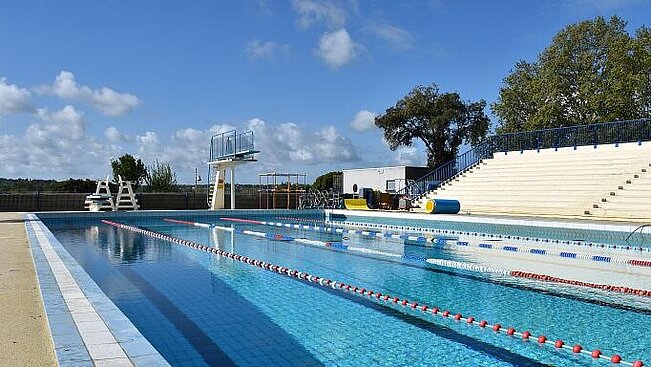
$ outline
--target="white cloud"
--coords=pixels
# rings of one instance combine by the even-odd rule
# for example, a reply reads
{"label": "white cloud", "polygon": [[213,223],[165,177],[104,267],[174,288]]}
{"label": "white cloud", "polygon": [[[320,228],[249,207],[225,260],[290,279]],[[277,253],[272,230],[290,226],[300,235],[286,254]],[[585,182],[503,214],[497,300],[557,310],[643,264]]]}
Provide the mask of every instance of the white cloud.
{"label": "white cloud", "polygon": [[422,165],[422,154],[420,154],[417,147],[400,147],[395,151],[396,155],[396,163],[403,165]]}
{"label": "white cloud", "polygon": [[239,126],[235,126],[228,124],[216,124],[205,130],[190,128],[179,129],[166,139],[153,132],[146,132],[136,136],[135,142],[137,147],[139,156],[146,162],[151,162],[157,159],[162,162],[169,162],[172,168],[180,171],[191,172],[196,167],[205,169],[209,153],[209,145],[211,136],[236,129],[240,132],[253,130],[255,139],[255,148],[261,152],[257,157],[260,161],[254,165],[246,165],[244,169],[250,173],[268,170],[283,170],[287,164],[293,164],[313,166],[325,163],[339,163],[355,161],[359,160],[359,155],[356,148],[349,139],[344,137],[333,127],[328,127],[312,132],[308,131],[300,125],[291,122],[275,124],[270,124],[258,118],[254,118]]}
{"label": "white cloud", "polygon": [[382,135],[381,141],[384,148],[379,155],[385,159],[385,162],[389,161],[395,164],[403,165],[422,166],[426,165],[426,149],[421,141],[415,140],[411,146],[400,146],[394,151],[390,151],[389,144]]}
{"label": "white cloud", "polygon": [[261,151],[260,158],[263,163],[276,166],[288,163],[295,163],[313,165],[324,163],[338,163],[356,161],[360,159],[357,150],[350,140],[339,134],[335,128],[330,126],[315,132],[309,132],[295,123],[283,123],[273,126],[258,118],[254,118],[248,121],[247,129],[253,131],[256,141],[256,149]]}
{"label": "white cloud", "polygon": [[0,167],[0,176],[11,177],[40,177],[64,179],[70,177],[92,177],[104,175],[110,170],[109,163],[109,158],[119,152],[119,148],[101,143],[95,136],[87,134],[85,120],[83,114],[77,111],[71,106],[67,106],[58,111],[50,112],[45,109],[39,109],[34,116],[42,121],[30,124],[22,135],[0,135],[0,159],[3,163]]}
{"label": "white cloud", "polygon": [[397,50],[406,50],[414,47],[414,36],[408,31],[402,28],[384,23],[379,23],[375,22],[365,27],[365,31],[388,43],[393,48]]}
{"label": "white cloud", "polygon": [[235,126],[228,124],[215,124],[206,129],[182,128],[169,135],[161,135],[151,130],[129,136],[115,127],[110,127],[97,137],[87,132],[84,115],[69,105],[60,110],[52,112],[43,109],[33,116],[41,121],[30,124],[22,135],[0,135],[0,177],[39,177],[65,179],[69,177],[102,177],[110,172],[110,159],[128,153],[135,155],[148,164],[157,159],[161,162],[168,162],[181,180],[190,181],[196,166],[203,172],[206,168],[211,136],[236,129],[241,132],[253,129],[255,135],[256,149],[262,151],[257,156],[259,163],[242,166],[238,182],[257,182],[256,174],[265,171],[290,169],[298,172],[302,171],[318,173],[321,167],[334,168],[360,160],[358,151],[351,141],[331,126],[311,131],[306,126],[290,122],[271,124],[256,118]]}
{"label": "white cloud", "polygon": [[36,114],[38,117],[45,121],[57,123],[62,123],[81,124],[84,120],[84,116],[83,112],[78,111],[73,107],[75,106],[67,105],[62,109],[55,112],[50,112],[44,108],[37,109]]}
{"label": "white cloud", "polygon": [[255,61],[260,59],[273,60],[279,55],[284,56],[288,55],[290,50],[289,45],[285,44],[280,44],[268,41],[264,42],[258,40],[254,40],[247,43],[244,48],[244,51],[247,57],[251,61]]}
{"label": "white cloud", "polygon": [[318,43],[318,47],[316,53],[326,64],[333,68],[338,68],[352,61],[355,57],[360,46],[356,44],[350,36],[346,29],[343,28],[338,30],[324,33],[321,37]]}
{"label": "white cloud", "polygon": [[142,147],[151,146],[158,147],[160,144],[160,140],[157,133],[149,131],[148,131],[141,135],[136,135],[136,142]]}
{"label": "white cloud", "polygon": [[115,117],[123,115],[131,111],[140,105],[141,101],[137,96],[127,93],[119,93],[107,87],[102,87],[98,89],[92,89],[87,86],[78,84],[73,73],[66,71],[61,71],[56,77],[54,83],[50,86],[42,86],[36,89],[39,92],[54,95],[68,101],[80,101],[89,104],[107,116],[111,116]]}
{"label": "white cloud", "polygon": [[227,124],[216,124],[205,130],[190,128],[179,129],[167,139],[161,139],[158,134],[151,132],[146,132],[141,135],[137,135],[135,140],[139,154],[145,162],[152,162],[157,159],[162,162],[168,162],[174,170],[191,171],[196,167],[204,168],[208,160],[210,139],[212,135],[236,129],[232,126]]}
{"label": "white cloud", "polygon": [[301,28],[306,29],[317,23],[325,22],[330,28],[340,28],[345,24],[347,15],[345,10],[339,5],[335,3],[322,0],[291,0],[292,6],[299,16],[297,22]]}
{"label": "white cloud", "polygon": [[130,136],[124,133],[117,128],[115,127],[110,127],[106,129],[105,130],[104,135],[109,142],[117,144],[120,143],[132,142],[133,138]]}
{"label": "white cloud", "polygon": [[31,111],[32,109],[29,103],[30,93],[27,89],[21,88],[14,84],[8,84],[5,77],[0,77],[0,116],[10,113]]}
{"label": "white cloud", "polygon": [[196,142],[197,140],[205,138],[207,134],[203,131],[192,128],[187,128],[176,131],[172,138],[179,140],[189,142]]}
{"label": "white cloud", "polygon": [[350,122],[350,126],[354,131],[361,132],[367,131],[375,128],[375,120],[376,114],[370,111],[366,110],[359,110],[356,114],[354,119]]}
{"label": "white cloud", "polygon": [[[68,105],[59,111],[54,112],[50,112],[46,109],[38,109],[36,115],[42,120],[49,123],[41,125],[37,124],[31,125],[28,129],[28,135],[33,134],[33,136],[37,135],[37,132],[44,132],[56,135],[65,135],[67,132],[69,140],[74,141],[83,139],[85,132],[85,120],[82,112],[77,112],[73,106]],[[34,129],[30,134],[30,129]]]}

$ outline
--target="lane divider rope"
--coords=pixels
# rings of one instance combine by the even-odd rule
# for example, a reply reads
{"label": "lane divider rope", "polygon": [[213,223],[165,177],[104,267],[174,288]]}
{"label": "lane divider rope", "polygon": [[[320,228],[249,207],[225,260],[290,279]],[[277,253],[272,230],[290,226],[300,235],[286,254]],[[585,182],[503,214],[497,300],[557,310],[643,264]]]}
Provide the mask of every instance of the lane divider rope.
{"label": "lane divider rope", "polygon": [[604,359],[616,364],[622,364],[634,367],[643,367],[644,363],[640,359],[632,362],[625,361],[619,354],[608,356],[602,353],[600,349],[588,350],[576,343],[572,346],[561,339],[554,341],[541,334],[537,338],[529,331],[518,332],[514,327],[505,328],[499,323],[490,324],[487,320],[477,321],[473,316],[462,316],[461,314],[420,303],[416,301],[412,301],[374,291],[314,275],[308,273],[247,257],[213,247],[207,246],[191,241],[173,237],[160,233],[108,220],[101,220],[102,223],[121,229],[126,230],[213,254],[283,275],[336,290],[353,294],[360,297],[374,301],[378,304],[390,307],[401,306],[406,309],[428,315],[433,318],[439,316],[447,320],[453,320],[457,322],[464,321],[469,325],[491,329],[498,334],[510,337],[520,337],[524,341],[535,339],[541,345],[552,346],[557,349],[564,349],[571,350],[574,354],[589,356],[594,359]]}
{"label": "lane divider rope", "polygon": [[276,241],[291,241],[295,239],[290,236],[279,234],[274,234],[262,232],[247,230],[243,230],[235,228],[229,227],[220,227],[205,223],[195,222],[173,219],[165,218],[164,221],[174,223],[183,224],[206,228],[217,227],[221,229],[226,230],[232,231],[236,233],[241,233],[254,236],[268,239]]}
{"label": "lane divider rope", "polygon": [[651,261],[635,259],[619,258],[608,256],[562,251],[554,251],[547,249],[532,248],[502,244],[484,243],[483,242],[475,243],[467,241],[461,241],[457,238],[447,237],[442,237],[428,238],[424,236],[418,235],[399,234],[390,232],[377,231],[368,231],[321,226],[313,226],[289,223],[275,222],[222,217],[221,220],[251,224],[265,225],[275,227],[283,227],[292,229],[304,229],[327,233],[344,234],[357,234],[368,237],[381,237],[397,239],[402,239],[407,242],[411,241],[419,243],[424,243],[431,242],[439,247],[446,248],[450,246],[462,246],[466,248],[473,247],[511,252],[516,252],[559,257],[565,259],[576,259],[587,260],[602,263],[613,263],[637,266],[651,267]]}
{"label": "lane divider rope", "polygon": [[[569,285],[589,288],[644,297],[651,297],[651,290],[647,290],[623,286],[594,283],[562,278],[543,274],[507,269],[499,269],[472,263],[441,259],[425,258],[408,255],[403,255],[370,249],[361,247],[351,246],[335,242],[325,242],[313,240],[296,239],[285,235],[287,241],[293,241],[310,245],[322,246],[333,249],[353,251],[367,254],[384,256],[398,258],[445,267],[477,272],[497,274],[500,275]],[[275,236],[285,236],[283,235],[275,235],[267,233],[242,230],[203,223],[176,220],[172,219],[164,219],[165,221],[193,225],[201,227],[211,226],[219,229],[235,231],[241,233],[254,235],[271,239]],[[248,219],[246,223],[252,223]]]}
{"label": "lane divider rope", "polygon": [[392,225],[374,224],[360,222],[344,221],[326,221],[326,224],[337,227],[353,227],[376,228],[402,231],[423,232],[439,234],[464,235],[471,235],[483,237],[502,239],[513,239],[544,243],[567,244],[596,248],[605,248],[617,250],[646,252],[651,252],[651,247],[603,244],[573,240],[574,241],[531,237],[510,235],[492,234],[488,234],[477,232],[446,230],[430,228],[420,228],[416,227]]}
{"label": "lane divider rope", "polygon": [[287,220],[291,220],[299,222],[319,223],[324,223],[325,221],[326,220],[313,219],[305,218],[291,217],[277,216],[276,219]]}

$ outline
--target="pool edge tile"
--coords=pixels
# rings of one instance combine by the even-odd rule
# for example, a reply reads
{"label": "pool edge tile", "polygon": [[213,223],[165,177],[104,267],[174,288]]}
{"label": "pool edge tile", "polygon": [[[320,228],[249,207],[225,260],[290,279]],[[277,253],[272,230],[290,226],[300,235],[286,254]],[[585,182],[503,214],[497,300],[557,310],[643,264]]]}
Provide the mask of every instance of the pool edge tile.
{"label": "pool edge tile", "polygon": [[[47,321],[58,364],[62,366],[93,365],[97,363],[101,365],[126,365],[122,362],[126,361],[135,366],[171,366],[109,298],[101,290],[85,271],[73,258],[35,214],[29,212],[26,216],[25,228],[37,275],[37,279]],[[86,299],[90,304],[94,312],[99,316],[102,325],[114,341],[107,344],[115,344],[128,359],[112,355],[105,358],[92,358],[88,348],[96,348],[103,341],[92,339],[93,343],[88,344],[89,340],[85,344],[79,327],[86,323],[75,319],[72,315],[69,304],[65,300],[62,292],[71,290],[71,284],[60,285],[52,272],[60,269],[56,265],[52,266],[48,260],[35,231],[37,225],[74,281],[75,285],[81,290],[81,294],[73,292],[68,295],[74,304],[82,304]],[[138,351],[124,346],[134,342],[141,342]],[[117,323],[121,324],[119,328],[115,327]],[[124,338],[126,332],[130,337]]]}

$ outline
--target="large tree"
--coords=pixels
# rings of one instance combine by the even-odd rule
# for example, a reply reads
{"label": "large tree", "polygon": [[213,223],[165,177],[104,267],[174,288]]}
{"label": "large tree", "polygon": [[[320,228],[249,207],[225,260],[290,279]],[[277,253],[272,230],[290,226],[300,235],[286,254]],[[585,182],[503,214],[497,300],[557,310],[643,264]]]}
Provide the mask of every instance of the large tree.
{"label": "large tree", "polygon": [[311,187],[311,189],[318,190],[329,190],[334,188],[334,178],[341,175],[343,173],[340,171],[332,171],[327,173],[323,174],[316,178],[314,183]]}
{"label": "large tree", "polygon": [[490,120],[484,112],[486,102],[482,100],[475,102],[463,101],[458,93],[441,93],[437,85],[433,84],[429,86],[417,86],[410,93],[380,115],[375,118],[375,124],[384,130],[384,136],[390,148],[394,150],[401,146],[411,146],[415,138],[421,140],[427,149],[427,163],[429,167],[437,167],[455,158],[458,152],[458,148],[462,143],[476,144],[487,135],[490,124]]}
{"label": "large tree", "polygon": [[128,153],[118,158],[111,160],[111,164],[113,172],[114,180],[118,182],[118,176],[121,176],[123,180],[133,181],[136,189],[147,176],[147,169],[144,163],[140,159],[136,159]]}
{"label": "large tree", "polygon": [[645,27],[638,29],[634,38],[626,30],[626,22],[617,17],[606,20],[602,16],[594,19],[567,26],[554,37],[552,42],[539,56],[536,62],[518,61],[509,75],[504,78],[498,100],[491,106],[493,112],[500,120],[499,132],[509,132],[567,126],[617,120],[651,117],[651,32]]}

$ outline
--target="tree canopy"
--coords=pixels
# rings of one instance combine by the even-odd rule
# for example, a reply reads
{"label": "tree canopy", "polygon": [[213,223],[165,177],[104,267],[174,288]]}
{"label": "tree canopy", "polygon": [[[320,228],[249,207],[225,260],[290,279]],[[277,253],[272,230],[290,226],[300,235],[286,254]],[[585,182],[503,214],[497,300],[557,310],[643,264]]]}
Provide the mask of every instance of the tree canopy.
{"label": "tree canopy", "polygon": [[626,30],[626,22],[615,16],[607,20],[601,17],[567,26],[554,37],[552,42],[539,56],[536,62],[518,61],[512,71],[504,78],[498,100],[490,107],[500,121],[498,132],[514,132],[610,121],[651,117],[651,30],[641,26],[632,37]]}
{"label": "tree canopy", "polygon": [[119,176],[121,176],[123,180],[134,181],[134,188],[138,188],[143,180],[147,177],[147,169],[144,163],[140,159],[136,159],[128,153],[118,158],[111,160],[111,168],[112,166],[114,180],[117,182]]}
{"label": "tree canopy", "polygon": [[159,163],[157,159],[153,165],[149,167],[145,181],[147,185],[147,189],[152,192],[171,192],[176,191],[176,183],[177,185],[176,175],[173,171],[168,163]]}
{"label": "tree canopy", "polygon": [[333,171],[324,174],[316,178],[314,183],[311,187],[311,189],[318,190],[329,190],[334,188],[334,177],[342,174],[342,171]]}
{"label": "tree canopy", "polygon": [[383,129],[385,138],[391,150],[395,150],[401,146],[411,146],[415,138],[421,140],[427,149],[427,164],[431,167],[437,167],[455,158],[458,152],[459,146],[464,143],[475,144],[485,137],[490,125],[490,120],[484,112],[486,102],[482,100],[475,102],[464,102],[458,93],[441,93],[437,85],[433,84],[429,86],[417,86],[409,94],[398,101],[383,114],[375,117],[375,125]]}

